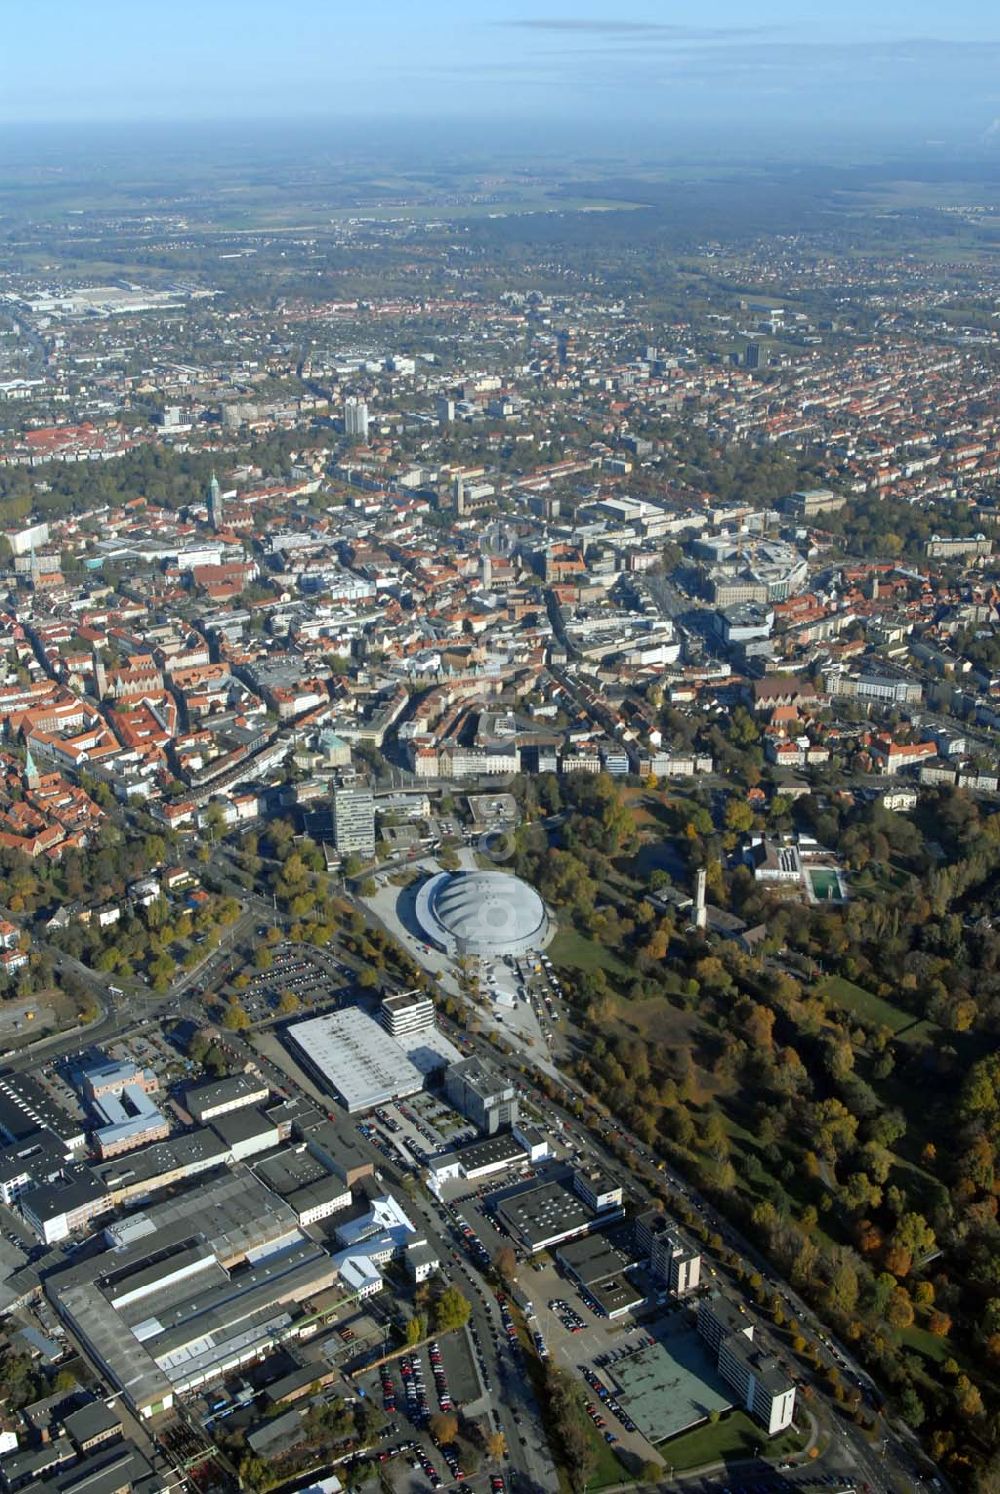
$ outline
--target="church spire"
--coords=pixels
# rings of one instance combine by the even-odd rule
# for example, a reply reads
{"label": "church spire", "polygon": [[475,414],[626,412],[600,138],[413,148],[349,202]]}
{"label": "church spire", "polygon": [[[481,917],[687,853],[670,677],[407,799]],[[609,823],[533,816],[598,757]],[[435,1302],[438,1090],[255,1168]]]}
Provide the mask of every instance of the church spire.
{"label": "church spire", "polygon": [[23,777],[26,787],[30,790],[36,790],[40,784],[40,774],[29,747],[27,747]]}

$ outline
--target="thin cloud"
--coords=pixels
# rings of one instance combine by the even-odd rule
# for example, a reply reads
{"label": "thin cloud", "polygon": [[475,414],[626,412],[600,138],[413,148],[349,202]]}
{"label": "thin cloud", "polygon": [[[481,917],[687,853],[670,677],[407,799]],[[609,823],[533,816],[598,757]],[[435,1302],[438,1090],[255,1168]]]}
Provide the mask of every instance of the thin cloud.
{"label": "thin cloud", "polygon": [[764,26],[709,28],[643,21],[607,19],[537,18],[525,18],[494,23],[500,28],[554,33],[592,35],[603,37],[654,37],[662,39],[691,40],[724,40],[746,36],[761,35],[773,32],[776,28]]}

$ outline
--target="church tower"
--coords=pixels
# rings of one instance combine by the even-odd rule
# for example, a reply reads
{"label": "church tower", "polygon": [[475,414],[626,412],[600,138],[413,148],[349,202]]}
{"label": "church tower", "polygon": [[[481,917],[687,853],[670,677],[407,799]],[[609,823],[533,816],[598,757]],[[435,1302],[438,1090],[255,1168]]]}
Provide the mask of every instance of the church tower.
{"label": "church tower", "polygon": [[40,774],[29,747],[27,751],[23,776],[26,788],[31,791],[37,790],[40,785]]}
{"label": "church tower", "polygon": [[100,702],[104,699],[107,693],[107,685],[106,670],[100,649],[94,647],[92,654],[95,698]]}

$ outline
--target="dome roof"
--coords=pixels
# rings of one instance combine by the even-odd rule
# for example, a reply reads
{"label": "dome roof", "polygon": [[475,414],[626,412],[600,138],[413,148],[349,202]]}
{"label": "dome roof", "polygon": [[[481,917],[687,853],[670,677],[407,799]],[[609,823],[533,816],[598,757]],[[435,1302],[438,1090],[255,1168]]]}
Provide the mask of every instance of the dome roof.
{"label": "dome roof", "polygon": [[524,952],[532,948],[542,948],[549,936],[549,923],[544,903],[536,891],[517,877],[503,872],[479,870],[437,875],[421,891],[418,901],[418,915],[424,927],[442,942],[453,946],[458,952],[486,955]]}

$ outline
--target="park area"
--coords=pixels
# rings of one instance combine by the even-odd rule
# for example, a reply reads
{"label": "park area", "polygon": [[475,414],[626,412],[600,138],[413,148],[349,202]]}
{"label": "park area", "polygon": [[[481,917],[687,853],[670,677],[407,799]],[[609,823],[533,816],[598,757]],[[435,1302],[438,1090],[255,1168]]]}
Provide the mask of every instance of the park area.
{"label": "park area", "polygon": [[849,1013],[860,1021],[875,1023],[889,1028],[895,1037],[902,1037],[907,1041],[926,1042],[937,1029],[935,1024],[925,1019],[921,1019],[870,991],[840,976],[832,975],[822,980],[816,990],[829,1004]]}

